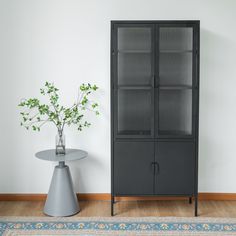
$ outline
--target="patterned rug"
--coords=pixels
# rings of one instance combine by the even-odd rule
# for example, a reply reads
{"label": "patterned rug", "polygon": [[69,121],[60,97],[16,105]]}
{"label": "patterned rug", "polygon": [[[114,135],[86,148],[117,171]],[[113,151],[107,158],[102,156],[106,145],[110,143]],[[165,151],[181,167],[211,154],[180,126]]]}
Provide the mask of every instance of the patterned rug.
{"label": "patterned rug", "polygon": [[102,235],[110,236],[111,235],[136,235],[140,236],[153,235],[205,235],[236,235],[236,218],[184,218],[162,217],[164,218],[156,217],[134,218],[128,217],[124,218],[112,217],[103,218],[93,217],[85,218],[81,217],[63,218],[35,217],[0,217],[0,235],[10,236],[25,235],[81,235],[85,236]]}

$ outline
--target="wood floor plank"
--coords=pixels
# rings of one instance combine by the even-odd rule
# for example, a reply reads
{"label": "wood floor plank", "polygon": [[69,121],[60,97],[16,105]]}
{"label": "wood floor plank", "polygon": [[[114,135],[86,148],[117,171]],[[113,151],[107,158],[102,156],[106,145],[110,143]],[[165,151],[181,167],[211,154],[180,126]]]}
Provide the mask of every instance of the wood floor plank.
{"label": "wood floor plank", "polygon": [[[158,216],[169,216],[188,217],[192,217],[194,213],[194,201],[191,205],[187,201],[181,200],[179,201],[126,201],[116,202],[114,206],[115,212],[115,217],[135,217]],[[45,216],[43,212],[44,202],[42,201],[0,201],[0,216]],[[199,201],[199,217],[236,217],[236,201]],[[110,201],[80,201],[81,212],[72,217],[87,217],[98,216],[105,217],[110,216]]]}

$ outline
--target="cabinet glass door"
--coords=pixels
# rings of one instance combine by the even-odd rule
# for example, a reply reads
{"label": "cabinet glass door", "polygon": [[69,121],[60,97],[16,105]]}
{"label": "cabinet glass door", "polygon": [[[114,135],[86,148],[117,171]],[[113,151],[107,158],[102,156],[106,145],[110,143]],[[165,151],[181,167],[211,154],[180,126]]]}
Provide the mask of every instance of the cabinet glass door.
{"label": "cabinet glass door", "polygon": [[191,136],[193,132],[192,126],[193,120],[193,110],[192,106],[193,94],[192,88],[193,82],[193,27],[159,26],[157,33],[159,40],[159,45],[157,45],[158,51],[157,72],[158,76],[156,102],[156,111],[158,114],[156,117],[158,125],[157,136],[170,136],[174,137],[187,136]]}
{"label": "cabinet glass door", "polygon": [[117,112],[118,110],[117,131],[117,135],[124,136],[151,136],[152,132],[152,95],[150,90],[130,90],[126,89],[122,90],[120,89],[117,96],[118,98],[118,107]]}
{"label": "cabinet glass door", "polygon": [[169,135],[173,136],[180,135],[191,135],[192,131],[192,91],[189,89],[161,89],[159,92],[159,130],[158,135]]}
{"label": "cabinet glass door", "polygon": [[121,25],[116,27],[116,34],[117,34],[114,53],[116,65],[114,87],[116,91],[115,94],[115,108],[116,106],[115,122],[116,136],[124,138],[135,137],[140,138],[153,136],[153,125],[154,121],[152,117],[154,112],[153,97],[154,92],[153,81],[153,64],[154,60],[153,39],[153,27],[150,25],[134,25]]}
{"label": "cabinet glass door", "polygon": [[146,86],[152,86],[152,36],[152,27],[145,27],[138,26],[134,27],[130,26],[131,27],[118,27],[117,32],[117,86],[139,86],[141,85]]}

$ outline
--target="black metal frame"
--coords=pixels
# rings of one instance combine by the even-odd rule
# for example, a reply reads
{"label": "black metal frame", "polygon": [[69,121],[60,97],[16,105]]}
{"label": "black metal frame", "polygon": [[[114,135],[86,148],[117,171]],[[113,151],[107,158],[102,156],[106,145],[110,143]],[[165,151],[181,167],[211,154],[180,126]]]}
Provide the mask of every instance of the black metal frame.
{"label": "black metal frame", "polygon": [[[199,75],[200,65],[199,61],[200,53],[200,21],[196,20],[184,21],[177,21],[166,20],[162,21],[111,21],[111,66],[110,74],[111,76],[110,92],[111,106],[111,215],[114,216],[114,205],[116,196],[184,196],[189,197],[189,203],[192,204],[192,197],[194,197],[195,202],[194,215],[198,216],[198,143],[199,109]],[[178,141],[182,140],[195,142],[195,158],[194,181],[194,189],[192,195],[145,195],[128,195],[122,194],[116,195],[114,191],[114,143],[117,141],[127,141],[132,140],[152,142],[161,141],[168,141],[173,140]],[[117,90],[117,70],[116,66],[117,62],[116,51],[117,40],[116,29],[119,26],[150,26],[154,32],[152,35],[152,61],[153,81],[151,90],[153,106],[152,107],[153,121],[151,135],[147,136],[142,135],[134,136],[127,136],[117,135],[116,109],[115,102]],[[159,94],[158,83],[159,85],[158,67],[157,69],[158,62],[154,67],[154,61],[159,59],[159,55],[157,46],[159,38],[157,34],[157,28],[162,26],[163,27],[173,26],[184,27],[189,26],[193,27],[193,49],[195,50],[192,54],[193,71],[192,80],[192,134],[190,135],[174,137],[170,135],[161,136],[157,135],[156,123],[155,110],[156,109],[155,104],[156,100],[153,94]]]}

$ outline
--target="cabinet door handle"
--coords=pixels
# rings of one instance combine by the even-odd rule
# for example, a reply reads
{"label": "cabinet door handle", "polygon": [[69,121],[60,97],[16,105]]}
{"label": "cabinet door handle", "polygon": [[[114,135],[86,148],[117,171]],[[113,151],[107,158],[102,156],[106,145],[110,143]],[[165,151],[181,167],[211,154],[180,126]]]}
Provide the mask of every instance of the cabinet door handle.
{"label": "cabinet door handle", "polygon": [[159,163],[157,162],[153,162],[151,163],[152,167],[152,168],[154,175],[159,174]]}
{"label": "cabinet door handle", "polygon": [[151,78],[151,83],[152,87],[155,87],[155,75],[152,75]]}
{"label": "cabinet door handle", "polygon": [[159,174],[160,168],[159,167],[159,163],[157,162],[155,162],[155,167],[156,165],[155,172],[157,174]]}
{"label": "cabinet door handle", "polygon": [[155,163],[156,162],[152,162],[151,164],[153,173],[155,176],[156,171],[156,167],[154,166],[156,166]]}

